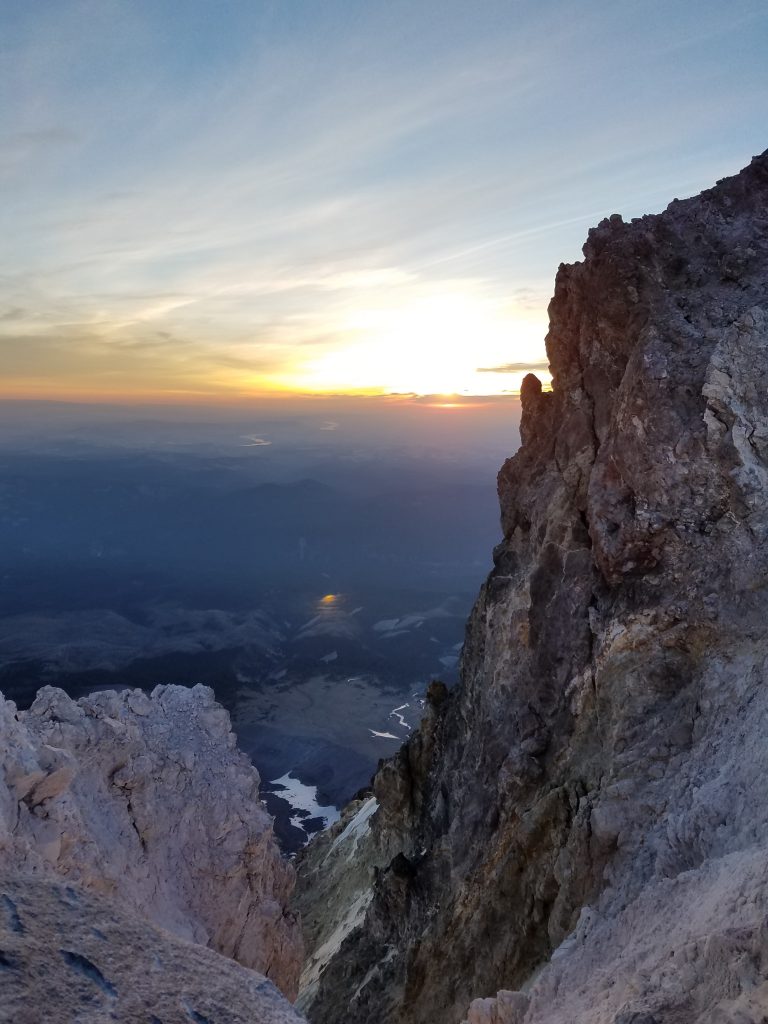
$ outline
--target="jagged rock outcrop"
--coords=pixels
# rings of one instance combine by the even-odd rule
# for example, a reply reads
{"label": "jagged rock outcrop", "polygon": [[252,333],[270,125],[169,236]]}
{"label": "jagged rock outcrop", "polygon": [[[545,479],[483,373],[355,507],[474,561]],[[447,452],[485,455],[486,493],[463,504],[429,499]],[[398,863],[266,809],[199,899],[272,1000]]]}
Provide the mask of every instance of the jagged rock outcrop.
{"label": "jagged rock outcrop", "polygon": [[31,876],[9,878],[0,873],[0,1024],[150,1024],[300,1024],[302,1019],[268,979],[206,948],[173,937],[113,900],[75,885]]}
{"label": "jagged rock outcrop", "polygon": [[302,951],[299,924],[287,905],[293,882],[293,869],[281,856],[274,840],[271,819],[260,802],[258,772],[237,748],[228,715],[206,687],[158,686],[150,696],[138,690],[96,693],[74,702],[61,690],[43,687],[29,711],[19,712],[12,702],[0,699],[0,867],[4,873],[60,877],[107,896],[181,938],[207,946],[265,974],[291,999],[296,993]]}
{"label": "jagged rock outcrop", "polygon": [[[695,199],[672,203],[664,213],[625,223],[615,215],[590,233],[581,263],[559,269],[546,343],[554,381],[549,394],[530,376],[523,385],[522,447],[498,474],[503,536],[467,627],[460,684],[449,695],[434,694],[425,724],[374,780],[379,809],[359,852],[373,866],[386,851],[387,867],[374,873],[365,914],[321,972],[306,1011],[313,1024],[453,1024],[468,1016],[472,1024],[660,1024],[764,1020],[768,1014],[768,805],[761,794],[768,771],[768,205],[768,153]],[[314,854],[311,847],[299,872],[311,879]]]}

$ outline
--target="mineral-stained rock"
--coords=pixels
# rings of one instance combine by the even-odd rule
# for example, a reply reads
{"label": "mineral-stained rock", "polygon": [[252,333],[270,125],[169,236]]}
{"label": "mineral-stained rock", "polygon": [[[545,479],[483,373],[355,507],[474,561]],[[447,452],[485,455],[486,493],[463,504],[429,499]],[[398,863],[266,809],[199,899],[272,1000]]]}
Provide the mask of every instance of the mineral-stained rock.
{"label": "mineral-stained rock", "polygon": [[276,848],[271,819],[260,802],[258,772],[236,747],[228,716],[205,687],[160,686],[149,696],[139,691],[97,693],[74,702],[60,690],[43,687],[29,711],[21,712],[0,697],[0,865],[3,870],[61,877],[108,896],[184,939],[202,944],[263,973],[291,998],[296,994],[301,955],[299,924],[287,907],[294,872]]}
{"label": "mineral-stained rock", "polygon": [[[468,624],[459,686],[444,699],[433,702],[424,725],[379,773],[373,787],[379,803],[364,850],[369,863],[385,852],[362,923],[349,933],[320,975],[306,1011],[313,1024],[452,1024],[468,1017],[472,1024],[660,1024],[764,1020],[768,1011],[767,889],[768,805],[762,795],[768,771],[768,247],[768,154],[704,194],[628,224],[614,216],[589,233],[584,262],[559,268],[546,342],[554,381],[551,395],[527,377],[522,390],[522,447],[498,474],[503,538]],[[301,875],[312,878],[311,846]]]}
{"label": "mineral-stained rock", "polygon": [[233,1024],[300,1024],[302,1019],[268,979],[205,948],[171,936],[112,899],[72,884],[40,878],[0,875],[0,1024]]}

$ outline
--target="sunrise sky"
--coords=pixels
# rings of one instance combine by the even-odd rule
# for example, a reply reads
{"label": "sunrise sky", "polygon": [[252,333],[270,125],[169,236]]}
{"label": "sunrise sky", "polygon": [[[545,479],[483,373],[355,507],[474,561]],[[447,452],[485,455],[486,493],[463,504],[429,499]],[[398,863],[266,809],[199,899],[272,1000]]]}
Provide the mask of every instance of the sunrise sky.
{"label": "sunrise sky", "polygon": [[577,260],[588,227],[614,211],[629,217],[656,210],[737,170],[767,146],[768,21],[765,0],[637,0],[630,2],[542,0],[161,0],[6,0],[0,6],[0,187],[0,386],[5,397],[92,400],[233,400],[264,393],[392,393],[490,395],[515,392],[527,367],[542,373],[546,311],[558,262]]}

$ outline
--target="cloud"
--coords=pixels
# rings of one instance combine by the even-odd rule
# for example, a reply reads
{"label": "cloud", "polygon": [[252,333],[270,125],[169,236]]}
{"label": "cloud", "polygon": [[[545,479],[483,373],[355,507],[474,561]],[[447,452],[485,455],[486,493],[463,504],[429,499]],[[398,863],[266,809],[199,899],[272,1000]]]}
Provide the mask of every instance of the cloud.
{"label": "cloud", "polygon": [[28,315],[26,310],[17,306],[9,309],[0,315],[0,322],[10,322],[24,319]]}
{"label": "cloud", "polygon": [[418,407],[441,408],[477,408],[481,406],[494,407],[513,403],[519,399],[519,393],[511,390],[495,394],[434,394],[430,395],[409,393],[391,394],[376,396],[369,396],[365,401],[378,402],[383,404],[394,403]]}
{"label": "cloud", "polygon": [[549,371],[549,365],[548,361],[541,361],[537,362],[511,362],[496,366],[484,367],[477,367],[476,372],[481,373],[493,373],[504,374]]}
{"label": "cloud", "polygon": [[[190,0],[182,18],[172,5],[80,0],[50,8],[44,20],[25,7],[0,22],[9,57],[0,67],[0,92],[11,100],[0,111],[0,138],[9,144],[4,235],[15,240],[0,264],[0,322],[18,327],[16,346],[31,345],[29,357],[13,356],[36,380],[109,379],[189,387],[243,387],[256,375],[277,376],[361,341],[349,324],[359,310],[408,309],[426,297],[465,294],[496,307],[509,340],[490,348],[475,335],[465,342],[483,374],[547,370],[541,355],[544,313],[558,262],[578,258],[587,226],[619,208],[629,216],[737,169],[763,131],[765,61],[750,50],[744,11],[755,10],[753,0],[666,7],[656,0],[660,16],[636,20],[628,5],[511,4],[489,0],[480,13],[460,0],[440,4],[440,33],[434,31],[435,4],[363,4],[348,18],[337,4],[305,5],[295,20],[289,4],[228,4],[211,35],[208,3]],[[744,43],[744,60],[718,75],[715,42]],[[670,38],[684,41],[687,60],[671,62],[664,50]]]}
{"label": "cloud", "polygon": [[19,144],[23,145],[40,146],[77,144],[81,139],[79,133],[63,127],[53,127],[51,128],[29,131],[19,131],[0,138],[0,144],[5,148]]}

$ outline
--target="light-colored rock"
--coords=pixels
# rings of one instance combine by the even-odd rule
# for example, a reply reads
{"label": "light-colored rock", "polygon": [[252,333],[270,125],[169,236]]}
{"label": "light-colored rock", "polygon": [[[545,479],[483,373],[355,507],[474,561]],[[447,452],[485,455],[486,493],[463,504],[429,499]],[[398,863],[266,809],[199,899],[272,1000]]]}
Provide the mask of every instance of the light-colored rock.
{"label": "light-colored rock", "polygon": [[495,998],[484,998],[476,1000],[470,1005],[466,1024],[521,1024],[528,1007],[529,1001],[527,996],[520,992],[500,991]]}
{"label": "light-colored rock", "polygon": [[205,948],[171,936],[114,900],[72,884],[45,879],[0,874],[0,1024],[229,1024],[301,1024],[302,1019],[267,978]]}
{"label": "light-colored rock", "polygon": [[387,859],[379,847],[371,845],[370,820],[379,807],[374,796],[369,795],[348,804],[340,821],[311,840],[311,856],[306,856],[308,848],[301,852],[297,860],[297,872],[303,879],[303,885],[297,889],[294,905],[301,916],[307,952],[300,980],[300,994],[297,1004],[300,1008],[312,1005],[319,978],[326,966],[337,953],[346,937],[363,922],[366,910],[372,898],[375,871],[386,864]]}
{"label": "light-colored rock", "polygon": [[301,958],[299,923],[287,907],[294,871],[277,850],[270,817],[260,803],[258,772],[236,747],[228,716],[207,687],[160,686],[150,696],[138,691],[96,693],[75,703],[60,690],[43,687],[29,711],[19,712],[10,701],[0,701],[0,864],[4,870],[42,875],[51,873],[111,897],[184,939],[205,945],[267,975],[291,998],[295,997]]}

